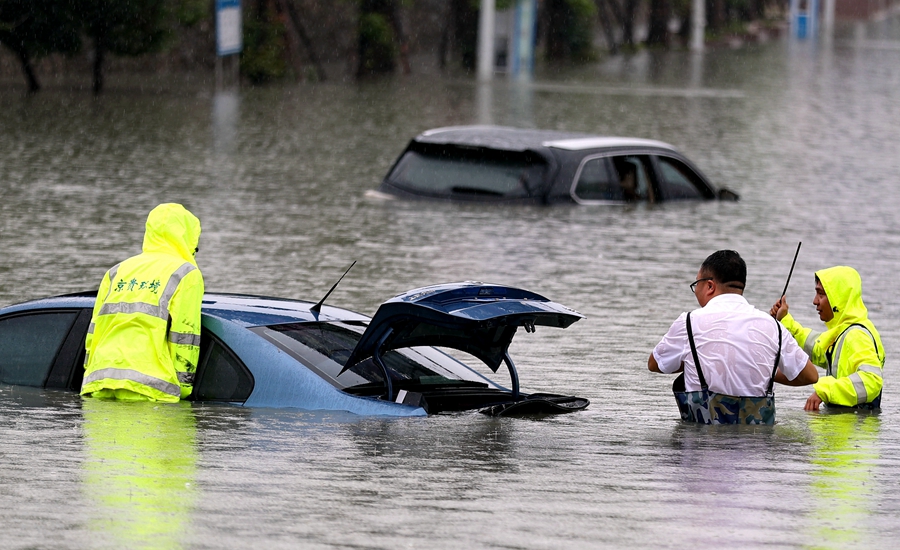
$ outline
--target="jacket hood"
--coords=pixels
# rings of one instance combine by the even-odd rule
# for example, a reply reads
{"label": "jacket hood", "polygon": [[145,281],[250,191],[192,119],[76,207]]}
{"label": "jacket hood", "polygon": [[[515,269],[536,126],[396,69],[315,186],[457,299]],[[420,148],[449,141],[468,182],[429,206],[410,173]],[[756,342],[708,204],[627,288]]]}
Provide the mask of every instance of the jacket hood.
{"label": "jacket hood", "polygon": [[867,319],[867,310],[862,299],[862,285],[860,276],[855,269],[845,266],[837,266],[818,271],[815,273],[822,285],[834,313],[833,319],[827,322],[826,326],[830,329],[856,323],[861,323]]}
{"label": "jacket hood", "polygon": [[146,253],[160,253],[174,255],[196,266],[194,255],[199,243],[201,228],[199,219],[180,204],[172,203],[164,203],[154,208],[148,215],[142,249]]}

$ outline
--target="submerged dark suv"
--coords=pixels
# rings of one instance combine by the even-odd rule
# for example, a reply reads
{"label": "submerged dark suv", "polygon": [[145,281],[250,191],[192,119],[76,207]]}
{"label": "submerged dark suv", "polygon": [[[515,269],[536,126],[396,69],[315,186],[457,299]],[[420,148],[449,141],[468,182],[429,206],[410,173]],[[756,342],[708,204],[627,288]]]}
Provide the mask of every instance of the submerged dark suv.
{"label": "submerged dark suv", "polygon": [[603,204],[634,201],[653,202],[692,199],[738,199],[737,194],[725,189],[716,189],[690,161],[669,144],[647,139],[596,136],[588,134],[491,126],[457,126],[429,130],[415,137],[396,161],[375,194],[411,198],[536,204],[572,203],[585,204]]}

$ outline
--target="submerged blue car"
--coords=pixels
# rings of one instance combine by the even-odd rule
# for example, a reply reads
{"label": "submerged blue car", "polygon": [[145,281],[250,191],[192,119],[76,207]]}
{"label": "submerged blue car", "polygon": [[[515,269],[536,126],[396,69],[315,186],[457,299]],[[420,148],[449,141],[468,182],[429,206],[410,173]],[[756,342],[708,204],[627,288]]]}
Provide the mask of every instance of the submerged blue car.
{"label": "submerged blue car", "polygon": [[[266,407],[292,407],[311,410],[340,410],[365,415],[415,416],[476,409],[488,415],[549,414],[581,410],[590,403],[582,397],[520,392],[516,368],[507,350],[520,326],[532,333],[536,326],[567,327],[584,316],[532,292],[507,286],[467,282],[423,287],[397,296],[382,304],[372,318],[343,309],[305,301],[232,294],[207,293],[203,299],[201,352],[191,400]],[[83,377],[84,343],[96,295],[95,291],[47,298],[0,308],[0,383],[78,391]],[[457,349],[484,363],[494,374],[505,364],[510,380],[505,387],[448,354]]]}

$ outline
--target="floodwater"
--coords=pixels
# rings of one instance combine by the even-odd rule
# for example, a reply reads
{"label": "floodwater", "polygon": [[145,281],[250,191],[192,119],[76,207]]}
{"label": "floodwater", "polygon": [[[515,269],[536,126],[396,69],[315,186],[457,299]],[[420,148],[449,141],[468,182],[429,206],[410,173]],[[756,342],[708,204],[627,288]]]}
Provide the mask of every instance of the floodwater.
{"label": "floodwater", "polygon": [[[895,278],[900,261],[900,21],[890,19],[840,28],[831,44],[782,40],[695,56],[685,53],[643,53],[538,76],[530,85],[499,81],[480,89],[470,80],[426,75],[362,84],[333,83],[280,86],[214,94],[206,83],[146,83],[110,77],[109,93],[98,100],[63,85],[34,97],[22,97],[20,81],[0,82],[0,304],[96,287],[105,269],[139,250],[143,219],[158,202],[183,202],[200,217],[204,228],[198,259],[210,290],[318,299],[354,259],[359,261],[328,302],[372,315],[380,302],[407,289],[439,282],[478,280],[522,286],[576,309],[588,317],[568,329],[519,334],[512,347],[524,389],[583,395],[593,402],[584,412],[545,419],[488,418],[476,413],[396,420],[345,414],[201,405],[160,406],[82,401],[74,395],[0,386],[0,548],[380,548],[803,547],[889,547],[900,533],[900,387],[896,376],[900,351],[900,299]],[[779,387],[775,427],[700,427],[679,422],[669,378],[646,371],[647,354],[679,313],[697,306],[688,288],[702,259],[717,248],[738,249],[749,265],[747,299],[765,310],[779,296],[798,241],[803,243],[788,294],[794,315],[806,325],[816,325],[812,271],[840,263],[857,267],[863,276],[865,301],[887,348],[885,405],[880,415],[808,414],[801,409],[810,389]],[[647,206],[514,208],[393,202],[366,197],[411,136],[429,127],[489,123],[663,139],[681,149],[717,183],[741,193],[741,202]]]}

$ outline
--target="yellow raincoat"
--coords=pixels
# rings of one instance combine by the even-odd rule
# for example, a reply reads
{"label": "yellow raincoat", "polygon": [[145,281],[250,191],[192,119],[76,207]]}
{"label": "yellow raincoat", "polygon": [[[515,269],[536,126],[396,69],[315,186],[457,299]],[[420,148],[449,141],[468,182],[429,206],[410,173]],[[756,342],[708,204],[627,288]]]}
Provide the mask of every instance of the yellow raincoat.
{"label": "yellow raincoat", "polygon": [[834,405],[853,406],[870,403],[880,397],[883,385],[884,350],[879,334],[867,316],[867,310],[862,300],[861,279],[857,271],[844,265],[816,271],[835,316],[826,323],[826,331],[817,334],[809,328],[805,328],[788,313],[781,321],[807,353],[814,364],[826,370],[826,376],[820,378],[813,388],[823,402]]}
{"label": "yellow raincoat", "polygon": [[194,259],[201,230],[199,220],[180,204],[162,204],[153,209],[148,216],[143,244],[143,253],[128,259],[110,269],[102,278],[86,340],[85,374],[81,394],[110,398],[175,402],[190,395],[199,355],[201,324],[200,308],[204,291],[203,279]]}

